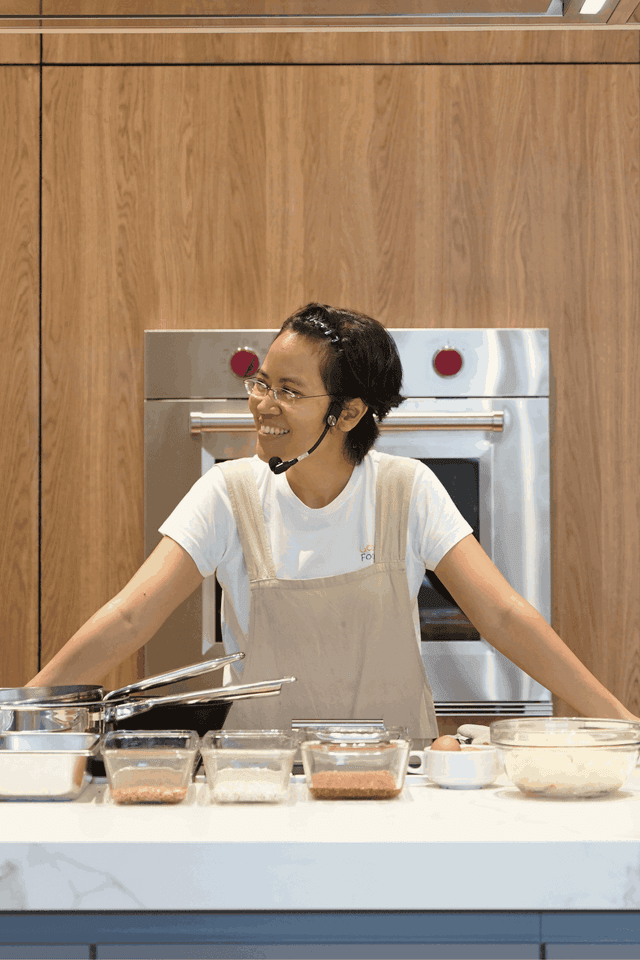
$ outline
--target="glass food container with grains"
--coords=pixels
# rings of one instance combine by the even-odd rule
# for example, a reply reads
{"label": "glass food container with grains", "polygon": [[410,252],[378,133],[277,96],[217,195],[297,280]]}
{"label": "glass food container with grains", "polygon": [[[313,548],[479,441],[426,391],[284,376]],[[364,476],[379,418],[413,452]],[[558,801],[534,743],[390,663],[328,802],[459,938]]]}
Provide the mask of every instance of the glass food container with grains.
{"label": "glass food container with grains", "polygon": [[110,732],[104,738],[102,750],[112,801],[122,804],[147,803],[175,804],[185,800],[192,780],[199,747],[199,739],[196,731],[142,731]]}
{"label": "glass food container with grains", "polygon": [[201,748],[210,798],[217,802],[282,802],[288,799],[294,756],[298,747],[298,739],[282,730],[226,730],[221,732],[209,731],[202,740]]}
{"label": "glass food container with grains", "polygon": [[312,796],[316,799],[370,799],[374,800],[391,799],[398,796],[402,790],[407,772],[411,742],[407,737],[405,729],[397,727],[384,729],[329,727],[314,734],[315,738],[301,743],[302,759],[306,782]]}

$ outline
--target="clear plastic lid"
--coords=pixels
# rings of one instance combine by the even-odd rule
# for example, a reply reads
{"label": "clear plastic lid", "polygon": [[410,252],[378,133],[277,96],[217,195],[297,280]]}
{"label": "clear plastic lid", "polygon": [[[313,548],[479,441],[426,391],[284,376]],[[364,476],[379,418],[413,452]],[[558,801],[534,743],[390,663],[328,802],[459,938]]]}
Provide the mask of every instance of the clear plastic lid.
{"label": "clear plastic lid", "polygon": [[104,753],[116,750],[166,750],[167,748],[191,751],[197,751],[200,741],[196,731],[177,730],[173,731],[164,730],[156,731],[132,730],[134,731],[111,731],[104,738],[102,748]]}
{"label": "clear plastic lid", "polygon": [[295,750],[298,745],[298,738],[290,732],[276,729],[252,730],[240,730],[226,729],[221,731],[210,731],[204,736],[201,746],[203,750],[213,749],[250,750],[262,750],[267,749],[278,750]]}
{"label": "clear plastic lid", "polygon": [[354,746],[362,746],[375,745],[406,739],[406,729],[399,727],[387,728],[383,730],[364,726],[360,728],[335,726],[321,729],[315,732],[315,738],[323,743],[342,744]]}

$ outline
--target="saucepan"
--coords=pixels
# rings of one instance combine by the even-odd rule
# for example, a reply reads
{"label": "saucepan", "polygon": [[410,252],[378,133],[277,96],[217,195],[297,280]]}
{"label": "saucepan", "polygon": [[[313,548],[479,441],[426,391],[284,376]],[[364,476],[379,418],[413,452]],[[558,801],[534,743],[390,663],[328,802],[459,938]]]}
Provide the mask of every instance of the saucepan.
{"label": "saucepan", "polygon": [[295,681],[294,677],[263,681],[242,685],[232,685],[162,697],[144,695],[144,691],[207,673],[244,658],[244,652],[188,666],[174,671],[141,680],[122,688],[106,692],[102,686],[82,685],[43,687],[0,688],[0,732],[11,732],[19,730],[81,732],[102,734],[119,729],[195,729],[201,737],[209,730],[221,729],[234,700],[279,695],[283,684]]}
{"label": "saucepan", "polygon": [[220,658],[201,662],[140,680],[125,687],[110,691],[99,685],[66,685],[42,687],[22,687],[0,688],[0,703],[18,703],[22,705],[32,705],[81,704],[86,705],[96,701],[120,699],[131,693],[143,691],[155,687],[165,686],[180,680],[192,678],[220,669],[226,665],[244,658],[244,653],[240,652]]}

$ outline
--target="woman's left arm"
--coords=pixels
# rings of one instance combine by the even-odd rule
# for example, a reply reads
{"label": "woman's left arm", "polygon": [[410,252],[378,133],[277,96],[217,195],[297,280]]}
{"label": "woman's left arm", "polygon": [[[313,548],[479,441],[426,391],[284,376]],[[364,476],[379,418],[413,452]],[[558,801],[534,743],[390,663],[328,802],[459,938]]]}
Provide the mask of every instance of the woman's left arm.
{"label": "woman's left arm", "polygon": [[566,702],[582,716],[639,720],[598,681],[560,638],[539,612],[513,589],[495,566],[474,536],[470,534],[453,547],[438,564],[434,571],[461,609],[483,637],[522,670]]}

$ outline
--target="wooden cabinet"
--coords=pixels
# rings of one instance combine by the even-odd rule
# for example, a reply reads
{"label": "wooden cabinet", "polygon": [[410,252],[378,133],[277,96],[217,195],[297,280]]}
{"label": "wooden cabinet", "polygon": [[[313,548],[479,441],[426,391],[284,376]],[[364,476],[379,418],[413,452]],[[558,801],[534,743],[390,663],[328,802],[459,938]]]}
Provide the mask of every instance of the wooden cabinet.
{"label": "wooden cabinet", "polygon": [[[9,358],[2,448],[5,537],[0,588],[17,643],[3,649],[3,684],[27,681],[35,655],[39,615],[43,664],[101,606],[123,586],[143,561],[143,333],[144,329],[276,327],[294,310],[311,299],[364,311],[390,326],[550,327],[551,340],[553,626],[590,669],[631,709],[640,712],[639,520],[638,503],[640,396],[634,364],[640,345],[639,67],[637,32],[535,31],[253,35],[45,35],[42,66],[0,66],[4,90],[1,156],[5,223],[2,328]],[[131,681],[141,669],[135,655],[106,680],[111,687]],[[38,430],[41,435],[41,483],[37,479]],[[42,131],[42,164],[39,168],[39,111]],[[40,550],[37,543],[39,505],[42,513]]]}
{"label": "wooden cabinet", "polygon": [[39,177],[40,173],[39,138],[39,70],[37,66],[1,63],[10,56],[29,53],[29,45],[13,43],[0,45],[0,222],[3,231],[0,243],[0,401],[1,431],[0,454],[0,515],[3,533],[0,542],[0,609],[2,613],[2,639],[0,643],[0,686],[19,685],[38,670],[39,634],[39,349]]}

